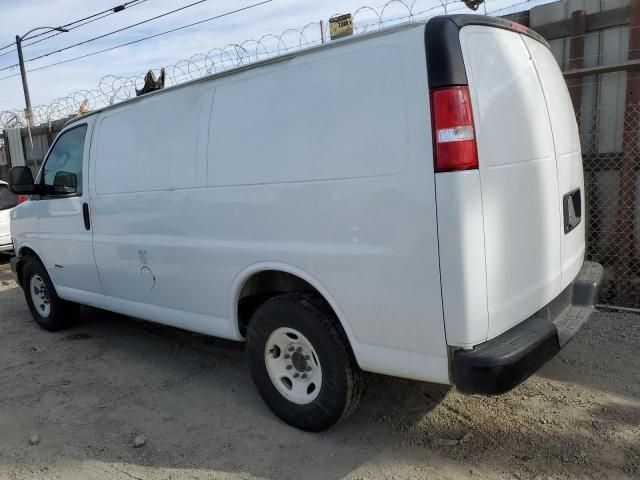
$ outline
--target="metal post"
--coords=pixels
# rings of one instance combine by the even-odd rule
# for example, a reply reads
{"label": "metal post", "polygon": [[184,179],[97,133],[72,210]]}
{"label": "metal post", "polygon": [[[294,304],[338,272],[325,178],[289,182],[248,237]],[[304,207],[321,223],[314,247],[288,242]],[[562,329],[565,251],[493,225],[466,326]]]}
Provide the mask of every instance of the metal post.
{"label": "metal post", "polygon": [[[616,255],[616,278],[618,303],[624,301],[625,294],[629,296],[631,289],[632,265],[634,241],[634,213],[635,209],[636,169],[640,152],[638,142],[638,126],[640,102],[640,79],[636,76],[628,76],[625,106],[625,112],[623,132],[623,159],[620,172],[616,240],[618,244]],[[628,54],[629,61],[640,60],[640,0],[631,0],[630,11]]]}
{"label": "metal post", "polygon": [[16,45],[17,49],[22,82],[24,94],[26,107],[25,112],[28,126],[32,126],[32,110],[25,69],[22,51],[22,38],[18,35],[16,35]]}
{"label": "metal post", "polygon": [[324,44],[325,42],[324,25],[323,20],[320,20],[320,27],[321,39],[321,43]]}
{"label": "metal post", "polygon": [[[578,10],[571,13],[571,36],[569,48],[569,70],[578,70],[584,66],[583,62],[584,54],[584,42],[586,31],[586,16],[584,10]],[[568,88],[576,114],[580,114],[582,98],[582,84],[584,77],[581,76],[567,79]]]}

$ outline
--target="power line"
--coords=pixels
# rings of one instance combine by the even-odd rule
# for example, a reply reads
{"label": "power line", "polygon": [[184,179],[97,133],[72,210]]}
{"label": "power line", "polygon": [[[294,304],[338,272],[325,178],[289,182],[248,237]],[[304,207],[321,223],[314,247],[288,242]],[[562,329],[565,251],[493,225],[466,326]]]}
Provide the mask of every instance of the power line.
{"label": "power line", "polygon": [[[112,35],[164,17],[203,3],[210,0],[198,0],[194,2],[164,13],[121,28],[71,45],[25,60],[25,63],[40,59],[48,56],[68,50],[72,48],[92,42]],[[15,64],[0,69],[2,71],[12,68],[19,64]]]}
{"label": "power line", "polygon": [[[125,9],[116,10],[116,8],[129,5],[128,8],[132,8],[139,5],[149,0],[133,0],[122,5],[117,6],[103,15],[99,16],[94,15],[85,21],[68,29],[69,30],[73,30],[102,19],[120,12]],[[57,32],[42,39],[31,42],[23,44],[23,48],[43,41],[55,36],[62,34],[64,32]],[[78,20],[74,24],[79,22]]]}
{"label": "power line", "polygon": [[[123,4],[117,5],[111,8],[74,21],[61,26],[70,30],[72,30],[114,14],[123,10],[128,6],[132,7],[145,2],[149,0],[131,0]],[[58,35],[64,32],[57,32],[51,35],[50,35],[43,39],[42,39],[22,45],[25,47],[40,42]],[[50,34],[52,30],[50,30],[33,35],[27,39],[33,39],[45,35]],[[0,51],[15,45],[16,43],[12,42],[0,48]],[[13,50],[0,54],[2,56],[16,51],[15,47]],[[79,25],[75,25],[80,22],[84,22]],[[99,18],[94,18],[99,16]]]}
{"label": "power line", "polygon": [[[108,14],[104,16],[106,16],[114,14],[124,10],[129,6],[135,6],[131,4],[136,4],[143,3],[148,0],[131,0],[124,3],[102,11],[74,21],[61,26],[64,27],[70,27],[78,23],[84,22],[83,24],[90,23],[85,21],[89,20],[104,14]],[[41,33],[29,38],[35,38],[44,34],[45,33]]]}
{"label": "power line", "polygon": [[[100,20],[118,12],[111,12],[104,15],[91,19],[72,28],[68,28],[69,31],[76,29],[90,23]],[[27,43],[23,44],[22,47],[24,48],[31,45],[36,44],[54,37],[66,32],[59,32],[59,31],[40,39]],[[14,49],[4,53],[0,55],[1,56],[6,55],[10,53],[14,52],[18,49]],[[51,33],[50,31],[45,33]],[[136,4],[131,6],[138,5]]]}
{"label": "power line", "polygon": [[[96,51],[69,59],[49,64],[29,70],[27,73],[33,72],[82,59],[103,53],[134,44],[177,31],[222,17],[268,3],[274,0],[266,0],[248,6],[196,22],[135,40],[111,47]],[[410,18],[416,15],[426,13],[442,6],[443,5],[437,5],[416,14],[411,14],[405,17],[398,18]],[[21,75],[18,73],[0,77],[0,81]],[[465,9],[462,5],[461,8],[450,10],[449,13],[456,13]],[[510,7],[527,3],[533,0],[525,0]],[[485,0],[485,3],[493,3],[499,0]],[[168,12],[162,15],[170,14],[172,12]],[[8,69],[3,67],[0,71]],[[378,25],[379,22],[371,25]],[[501,11],[505,9],[500,9],[496,11]],[[494,12],[488,12],[490,15]],[[181,8],[189,7],[187,6]]]}
{"label": "power line", "polygon": [[[33,72],[66,63],[96,55],[151,39],[197,25],[224,17],[266,4],[271,2],[274,0],[263,0],[263,1],[234,10],[186,25],[128,42],[101,50],[93,52],[83,55],[62,61],[53,63],[29,70],[27,73]],[[1,77],[0,80],[11,78],[21,74],[13,74],[3,77]]]}

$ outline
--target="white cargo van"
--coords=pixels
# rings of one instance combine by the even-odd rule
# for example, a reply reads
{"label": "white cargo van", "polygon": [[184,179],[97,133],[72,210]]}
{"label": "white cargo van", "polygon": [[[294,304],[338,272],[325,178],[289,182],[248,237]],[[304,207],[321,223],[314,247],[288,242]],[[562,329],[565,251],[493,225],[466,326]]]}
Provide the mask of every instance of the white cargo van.
{"label": "white cargo van", "polygon": [[502,393],[526,379],[570,340],[591,313],[601,276],[601,266],[585,262],[584,186],[580,144],[571,102],[561,73],[543,38],[527,28],[501,19],[466,15],[441,17],[353,37],[271,59],[142,96],[71,120],[52,145],[35,184],[26,168],[11,170],[12,191],[32,197],[12,212],[11,228],[17,256],[11,262],[36,322],[52,331],[69,325],[79,303],[202,333],[247,342],[248,362],[259,393],[276,414],[290,424],[312,432],[328,428],[354,409],[363,391],[362,371],[453,385],[465,393]]}

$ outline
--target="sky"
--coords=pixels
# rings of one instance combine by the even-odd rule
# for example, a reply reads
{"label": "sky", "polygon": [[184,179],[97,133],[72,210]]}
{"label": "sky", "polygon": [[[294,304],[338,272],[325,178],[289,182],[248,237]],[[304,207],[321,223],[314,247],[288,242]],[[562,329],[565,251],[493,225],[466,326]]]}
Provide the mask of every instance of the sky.
{"label": "sky", "polygon": [[[170,65],[199,53],[205,53],[214,48],[259,38],[268,33],[279,34],[289,28],[302,27],[310,22],[325,21],[334,14],[352,12],[365,5],[375,7],[380,11],[387,0],[273,0],[268,3],[190,28],[97,55],[45,69],[28,73],[29,87],[33,106],[45,104],[78,90],[89,90],[97,88],[101,78],[108,75],[127,76],[142,74],[150,69]],[[0,48],[15,41],[15,34],[22,35],[32,28],[43,26],[52,27],[65,24],[121,4],[128,0],[0,0]],[[148,23],[26,64],[28,70],[114,46],[254,4],[261,0],[206,0],[197,5]],[[196,0],[145,0],[120,12],[71,31],[24,48],[25,60],[132,24],[191,3]],[[3,78],[20,72],[17,67],[0,71],[0,111],[25,108],[20,75]],[[549,0],[486,0],[487,13],[498,11],[501,15],[551,1]],[[444,13],[440,0],[404,0],[408,4],[414,3],[413,12],[426,12],[422,16]],[[407,16],[406,8],[397,1],[389,4],[384,13],[384,18],[393,19]],[[17,63],[17,53],[10,48],[0,51],[0,69]],[[448,0],[448,12],[471,13],[459,0]],[[356,19],[356,27],[371,21],[371,16],[364,12]],[[316,28],[307,30],[310,41],[320,36]],[[290,35],[290,42],[298,36]]]}

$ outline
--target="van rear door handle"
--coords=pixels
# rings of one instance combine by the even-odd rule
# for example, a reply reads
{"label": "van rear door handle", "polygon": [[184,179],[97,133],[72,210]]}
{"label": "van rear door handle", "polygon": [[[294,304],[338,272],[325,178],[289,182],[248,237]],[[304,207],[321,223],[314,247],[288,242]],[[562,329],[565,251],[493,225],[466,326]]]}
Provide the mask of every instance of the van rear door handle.
{"label": "van rear door handle", "polygon": [[85,229],[89,231],[91,227],[89,211],[89,206],[87,202],[83,203],[83,214]]}

